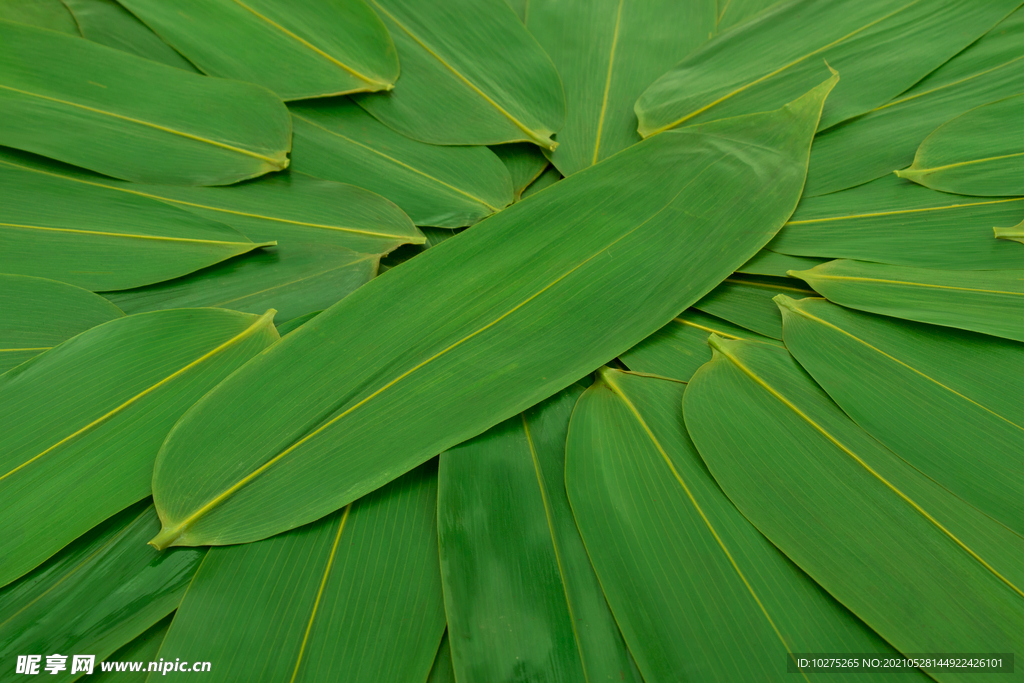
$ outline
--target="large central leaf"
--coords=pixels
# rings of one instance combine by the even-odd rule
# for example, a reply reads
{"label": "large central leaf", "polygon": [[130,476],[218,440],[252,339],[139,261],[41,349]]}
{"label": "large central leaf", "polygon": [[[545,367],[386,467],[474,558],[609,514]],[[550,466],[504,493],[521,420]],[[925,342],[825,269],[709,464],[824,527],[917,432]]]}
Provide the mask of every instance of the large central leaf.
{"label": "large central leaf", "polygon": [[258,539],[310,522],[376,488],[438,453],[539,402],[659,329],[747,260],[776,232],[794,208],[805,176],[810,143],[825,98],[839,77],[835,76],[784,109],[685,129],[641,143],[510,208],[377,278],[299,329],[202,399],[167,437],[154,473],[154,489],[164,527],[154,545],[233,544]]}

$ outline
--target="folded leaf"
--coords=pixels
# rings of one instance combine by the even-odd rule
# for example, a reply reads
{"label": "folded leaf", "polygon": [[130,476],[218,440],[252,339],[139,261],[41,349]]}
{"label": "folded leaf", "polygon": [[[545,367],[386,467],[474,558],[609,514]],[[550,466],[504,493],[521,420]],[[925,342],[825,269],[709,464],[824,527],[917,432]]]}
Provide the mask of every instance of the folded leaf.
{"label": "folded leaf", "polygon": [[325,3],[311,0],[184,0],[168,3],[155,0],[123,0],[122,4],[164,40],[209,75],[251,82],[267,87],[285,100],[368,91],[391,90],[399,74],[399,63],[390,36],[373,11],[361,0]]}
{"label": "folded leaf", "polygon": [[278,312],[274,319],[278,324],[329,307],[375,277],[379,257],[321,244],[290,243],[287,247],[263,249],[196,272],[184,277],[137,289],[108,293],[104,295],[128,314],[176,308],[209,307],[225,308],[248,313],[261,313],[272,307]]}
{"label": "folded leaf", "polygon": [[124,316],[123,311],[105,299],[86,290],[63,283],[40,278],[0,274],[0,374],[82,332],[102,323]]}
{"label": "folded leaf", "polygon": [[398,205],[417,225],[455,228],[470,225],[509,205],[513,199],[511,179],[507,170],[489,149],[477,147],[445,148],[418,142],[393,131],[373,118],[348,99],[290,106],[295,126],[295,170],[318,177],[359,186],[380,194]]}
{"label": "folded leaf", "polygon": [[[184,598],[158,655],[164,660],[211,661],[214,670],[234,680],[312,682],[335,680],[340,671],[345,682],[426,681],[444,630],[444,607],[438,563],[436,469],[431,463],[331,515],[308,526],[258,543],[211,549]],[[189,679],[192,672],[170,672],[166,680]]]}
{"label": "folded leaf", "polygon": [[[681,672],[699,681],[784,681],[792,679],[785,664],[793,652],[874,652],[883,657],[899,656],[895,651],[784,556],[741,515],[711,477],[686,432],[680,410],[685,385],[671,381],[643,378],[604,368],[598,381],[582,396],[573,414],[566,449],[566,487],[580,530],[617,621],[647,683],[677,682]],[[929,680],[912,668],[894,676],[891,672],[864,672],[872,680]]]}
{"label": "folded leaf", "polygon": [[793,271],[790,275],[803,279],[829,300],[844,306],[898,318],[974,331],[1024,342],[1024,320],[1019,313],[1024,297],[1024,270],[1010,271],[944,271],[840,260],[827,263],[808,271]]}
{"label": "folded leaf", "polygon": [[1024,198],[997,199],[965,197],[936,192],[890,175],[862,186],[829,195],[803,199],[797,211],[768,248],[787,255],[821,258],[843,258],[919,267],[972,270],[1021,268],[1020,246],[991,238],[993,226],[1017,223],[1024,217]]}
{"label": "folded leaf", "polygon": [[787,277],[786,273],[791,270],[809,269],[825,261],[822,259],[810,258],[787,255],[765,249],[763,249],[745,264],[737,269],[737,273],[778,277]]}
{"label": "folded leaf", "polygon": [[1024,372],[1024,346],[977,335],[888,319],[851,311],[818,299],[795,300],[781,296],[777,300],[784,317],[786,346],[797,360],[853,420],[913,466],[964,500],[1019,533],[1024,533],[1024,481],[1019,475],[1024,447],[1024,397],[1019,380]]}
{"label": "folded leaf", "polygon": [[435,144],[482,145],[529,141],[548,149],[556,147],[549,137],[562,127],[565,115],[565,102],[560,80],[553,64],[505,0],[454,0],[426,2],[411,0],[368,0],[394,38],[402,68],[401,86],[386,95],[361,95],[355,98],[362,107],[389,127],[414,139]]}
{"label": "folded leaf", "polygon": [[631,371],[674,379],[685,382],[689,380],[698,369],[713,357],[707,342],[708,336],[713,333],[728,339],[742,339],[782,346],[780,342],[692,308],[685,311],[660,330],[618,357]]}
{"label": "folded leaf", "polygon": [[[811,136],[834,77],[804,97],[779,111],[689,128],[641,143],[512,207],[377,278],[301,327],[198,402],[163,446],[153,475],[164,528],[153,544],[226,544],[255,540],[310,522],[373,490],[429,458],[536,404],[656,331],[757,252],[792,212],[802,186]],[[380,424],[389,424],[388,439],[380,439]],[[427,286],[443,279],[444,288]]]}
{"label": "folded leaf", "polygon": [[[825,589],[901,652],[1014,652],[1024,647],[1024,539],[915,470],[856,426],[800,368],[785,350],[765,345],[711,338],[716,357],[688,383],[683,405],[687,430],[715,479],[738,508],[768,539]],[[935,667],[922,667],[937,681],[973,681],[972,674]]]}
{"label": "folded leaf", "polygon": [[725,280],[707,295],[692,306],[698,310],[725,320],[760,335],[778,340],[782,339],[782,320],[778,308],[772,300],[778,293],[793,296],[814,296],[815,292],[794,279],[757,276],[734,275]]}
{"label": "folded leaf", "polygon": [[278,338],[269,314],[262,317],[215,309],[185,309],[130,316],[99,325],[0,376],[0,500],[0,523],[6,531],[0,538],[0,585],[4,585],[33,568],[100,521],[148,495],[154,458],[160,444],[180,415],[202,395]]}
{"label": "folded leaf", "polygon": [[1024,96],[1018,95],[972,109],[946,122],[925,138],[918,149],[913,163],[908,169],[897,171],[897,175],[935,190],[970,195],[993,196],[1024,195],[1024,127],[1020,124],[1024,113]]}
{"label": "folded leaf", "polygon": [[438,498],[438,516],[441,568],[453,662],[458,680],[495,682],[524,680],[567,681],[636,681],[626,649],[580,537],[565,492],[565,445],[571,413],[584,387],[575,384],[545,402],[440,455]]}
{"label": "folded leaf", "polygon": [[[176,609],[207,549],[178,549],[162,554],[145,545],[145,539],[159,523],[151,504],[146,501],[134,505],[96,526],[30,574],[0,591],[0,657],[9,664],[4,677],[13,672],[17,655],[36,654],[45,655],[54,653],[96,655],[95,673],[99,672],[99,663]],[[69,658],[63,680],[78,679],[68,675],[73,661]]]}
{"label": "folded leaf", "polygon": [[75,36],[81,35],[74,19],[65,5],[61,0],[0,0],[0,20],[4,20],[26,24],[64,33]]}
{"label": "folded leaf", "polygon": [[537,146],[527,143],[515,143],[506,145],[497,145],[491,148],[504,164],[509,172],[512,182],[514,197],[516,201],[520,200],[523,191],[542,174],[550,163]]}
{"label": "folded leaf", "polygon": [[710,0],[687,2],[664,0],[628,3],[623,0],[531,0],[526,24],[528,29],[552,59],[563,82],[566,101],[566,123],[557,134],[558,148],[550,153],[551,162],[567,177],[640,141],[633,104],[650,83],[707,40],[717,25],[717,2]]}
{"label": "folded leaf", "polygon": [[82,34],[87,39],[141,57],[149,59],[192,72],[199,73],[196,68],[115,0],[62,0],[72,14]]}
{"label": "folded leaf", "polygon": [[173,617],[173,613],[163,619],[109,656],[106,661],[127,663],[146,662],[146,668],[138,672],[120,672],[115,669],[110,672],[103,672],[99,666],[94,668],[95,678],[90,678],[90,683],[109,683],[145,683],[148,676],[148,662],[157,662],[159,649],[168,630]]}
{"label": "folded leaf", "polygon": [[776,4],[752,20],[708,42],[652,84],[636,102],[640,134],[645,137],[687,122],[704,121],[771,109],[805,91],[818,81],[822,59],[843,74],[843,81],[830,99],[819,126],[824,129],[866,112],[893,99],[976,40],[1020,5],[1019,0],[1001,0],[979,3],[968,0],[900,0],[896,2],[885,0],[791,0]]}
{"label": "folded leaf", "polygon": [[131,181],[191,185],[225,185],[287,167],[291,128],[286,108],[271,92],[258,86],[193,74],[79,38],[0,20],[0,42],[5,46],[0,57],[0,105],[6,113],[0,143]]}
{"label": "folded leaf", "polygon": [[110,290],[136,287],[180,276],[262,246],[227,226],[146,197],[132,196],[110,189],[79,183],[56,175],[36,173],[10,163],[4,155],[0,159],[0,272],[45,277],[92,290]]}
{"label": "folded leaf", "polygon": [[823,132],[814,140],[804,197],[826,194],[856,186],[883,176],[911,164],[918,145],[936,127],[970,109],[1012,93],[1024,92],[1024,55],[1019,48],[1024,37],[1024,12],[1018,9],[970,46],[896,98],[841,126]]}

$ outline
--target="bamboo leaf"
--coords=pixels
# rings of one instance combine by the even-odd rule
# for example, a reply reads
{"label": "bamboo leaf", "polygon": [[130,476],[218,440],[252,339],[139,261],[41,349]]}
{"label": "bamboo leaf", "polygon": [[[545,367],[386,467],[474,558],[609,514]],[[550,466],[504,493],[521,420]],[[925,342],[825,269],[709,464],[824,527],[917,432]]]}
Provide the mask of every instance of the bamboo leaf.
{"label": "bamboo leaf", "polygon": [[[681,672],[696,681],[790,681],[785,662],[793,652],[877,652],[881,656],[897,656],[894,650],[788,560],[743,517],[712,479],[686,432],[680,410],[685,384],[640,377],[604,368],[597,382],[584,394],[573,413],[566,450],[566,486],[579,527],[617,621],[647,683],[678,682]],[[915,669],[898,673],[858,671],[873,680],[928,680]]]}
{"label": "bamboo leaf", "polygon": [[975,270],[1012,269],[1021,267],[1020,246],[992,238],[992,226],[1018,223],[1024,216],[1024,198],[971,198],[933,191],[890,175],[862,186],[824,196],[803,199],[794,215],[767,248],[788,255],[821,258],[843,258],[925,268]]}
{"label": "bamboo leaf", "polygon": [[438,513],[441,568],[453,663],[459,681],[638,681],[630,669],[630,659],[581,540],[564,490],[565,446],[571,412],[584,387],[575,384],[545,402],[498,425],[483,434],[440,455]]}
{"label": "bamboo leaf", "polygon": [[718,12],[716,28],[716,33],[720,33],[755,16],[780,2],[780,0],[723,0],[717,0]]}
{"label": "bamboo leaf", "polygon": [[290,320],[289,321],[276,326],[279,334],[282,337],[297,329],[323,311],[315,311]]}
{"label": "bamboo leaf", "polygon": [[164,40],[209,75],[257,83],[273,91],[284,100],[392,89],[399,74],[399,65],[394,45],[383,24],[363,0],[326,3],[307,0],[179,0],[172,4],[151,0],[123,0],[122,4]]}
{"label": "bamboo leaf", "polygon": [[22,23],[75,36],[81,35],[74,19],[65,4],[60,0],[0,0],[0,20]]}
{"label": "bamboo leaf", "polygon": [[455,228],[470,225],[509,205],[513,199],[511,179],[507,170],[489,149],[475,147],[440,147],[418,142],[393,131],[370,116],[349,100],[339,99],[318,103],[290,106],[295,126],[294,152],[295,170],[318,177],[359,186],[380,194],[396,204],[418,225]]}
{"label": "bamboo leaf", "polygon": [[823,195],[856,186],[883,176],[911,164],[918,145],[936,127],[970,109],[1012,93],[1024,92],[1024,55],[1019,48],[1024,37],[1024,11],[1017,10],[966,49],[894,99],[841,126],[823,132],[816,138],[811,154],[805,196]]}
{"label": "bamboo leaf", "polygon": [[0,104],[5,112],[5,125],[0,131],[0,144],[22,149],[127,180],[142,182],[194,185],[224,185],[287,167],[291,128],[286,109],[272,93],[258,86],[196,75],[68,35],[0,20],[0,41],[6,47],[0,55]]}
{"label": "bamboo leaf", "polygon": [[0,539],[0,585],[4,585],[38,565],[95,524],[149,494],[153,460],[161,441],[185,409],[246,361],[278,339],[271,321],[272,313],[262,317],[215,309],[185,309],[130,316],[99,325],[0,376],[0,497],[5,502],[0,511],[0,522],[6,530]]}
{"label": "bamboo leaf", "polygon": [[525,188],[522,197],[527,198],[553,185],[562,179],[561,174],[553,166],[549,166],[535,181]]}
{"label": "bamboo leaf", "polygon": [[435,659],[429,675],[427,679],[427,683],[455,683],[455,676],[451,656],[448,633],[446,631],[443,637]]}
{"label": "bamboo leaf", "polygon": [[[430,463],[338,512],[301,529],[257,543],[210,550],[185,596],[159,654],[165,660],[207,661],[234,680],[312,682],[331,680],[341,671],[346,682],[425,681],[444,631],[444,606],[439,572],[436,519],[437,491],[435,467]],[[192,672],[170,672],[166,680],[188,679]]]}
{"label": "bamboo leaf", "polygon": [[[835,0],[827,3],[814,0],[791,0],[773,5],[757,17],[705,44],[652,84],[636,102],[640,134],[645,137],[686,122],[693,123],[771,109],[805,91],[818,80],[822,59],[843,74],[843,81],[826,107],[820,126],[823,130],[888,102],[960,52],[1019,6],[1018,0],[978,3],[967,0],[898,0]],[[892,59],[896,48],[900,59]]]}
{"label": "bamboo leaf", "polygon": [[995,235],[997,239],[1013,240],[1019,242],[1024,243],[1024,220],[1019,224],[1011,228],[1005,228],[995,227]]}
{"label": "bamboo leaf", "polygon": [[[653,333],[756,253],[791,213],[802,186],[810,140],[823,101],[836,77],[782,110],[686,129],[641,143],[512,207],[381,276],[304,325],[198,402],[164,445],[154,472],[154,488],[165,527],[153,544],[228,544],[262,538],[309,522],[356,499],[438,453],[537,403]],[[391,425],[388,440],[378,438],[381,419]],[[700,249],[709,239],[717,245],[712,258]],[[423,285],[444,277],[444,292]]]}
{"label": "bamboo leaf", "polygon": [[635,372],[679,380],[684,382],[689,380],[698,369],[713,357],[707,342],[708,336],[713,333],[728,339],[741,339],[781,346],[780,342],[692,308],[685,311],[663,328],[618,357],[628,368]]}
{"label": "bamboo leaf", "polygon": [[115,0],[62,0],[72,14],[82,34],[87,39],[138,56],[192,72],[199,73],[196,68]]}
{"label": "bamboo leaf", "polygon": [[778,277],[787,277],[787,271],[794,270],[809,269],[824,262],[825,259],[792,256],[764,249],[737,270],[737,273]]}
{"label": "bamboo leaf", "polygon": [[549,138],[562,127],[565,115],[565,102],[560,80],[552,62],[504,0],[452,0],[426,3],[409,0],[368,0],[393,37],[402,67],[401,87],[385,95],[360,95],[354,99],[372,115],[396,131],[418,140],[434,144],[484,145],[529,141],[550,150],[556,145]]}
{"label": "bamboo leaf", "polygon": [[527,143],[516,143],[505,145],[497,145],[491,148],[494,152],[505,165],[511,177],[514,197],[515,202],[521,199],[522,192],[543,173],[550,163],[537,146]]}
{"label": "bamboo leaf", "polygon": [[[785,350],[747,342],[712,338],[715,358],[698,372],[687,386],[683,406],[687,430],[718,483],[747,519],[813,579],[901,652],[1019,652],[1024,640],[1024,539],[915,470],[856,426],[800,368]],[[966,681],[971,675],[933,667],[923,667],[937,681]]]}
{"label": "bamboo leaf", "polygon": [[667,0],[628,3],[623,0],[531,0],[526,24],[530,32],[551,57],[564,85],[566,101],[566,122],[557,135],[558,147],[548,155],[562,175],[569,176],[640,141],[633,104],[650,83],[699,46],[717,29],[717,2],[713,0],[686,2]]}
{"label": "bamboo leaf", "polygon": [[783,335],[781,314],[772,299],[779,294],[806,296],[814,296],[815,292],[795,280],[757,276],[733,275],[725,280],[707,295],[693,305],[697,310],[720,318],[765,337],[781,340]]}
{"label": "bamboo leaf", "polygon": [[[5,672],[5,681],[12,672],[17,655],[63,653],[96,655],[96,673],[99,663],[157,623],[177,607],[207,549],[179,549],[162,554],[145,545],[145,539],[159,523],[149,501],[143,501],[124,510],[90,530],[30,574],[0,590],[0,657],[11,665]],[[65,673],[64,680],[79,679],[80,675],[70,676]]]}
{"label": "bamboo leaf", "polygon": [[802,278],[829,300],[844,306],[904,319],[969,330],[1024,342],[1024,319],[1018,314],[1024,298],[1024,271],[943,271],[840,260],[827,263],[808,271],[793,271],[792,276]]}
{"label": "bamboo leaf", "polygon": [[786,346],[797,360],[853,420],[913,466],[967,502],[1017,532],[1024,533],[1024,483],[1020,476],[1019,454],[1024,453],[1024,403],[1019,380],[1024,370],[1024,348],[1020,344],[858,313],[813,298],[797,301],[781,296],[777,299],[784,317]]}
{"label": "bamboo leaf", "polygon": [[40,278],[0,274],[0,353],[0,374],[84,331],[102,323],[124,316],[122,310],[101,297],[86,290],[63,283]]}
{"label": "bamboo leaf", "polygon": [[[173,613],[151,627],[131,641],[110,655],[106,660],[113,662],[157,662],[159,649],[168,630],[173,617]],[[107,683],[112,681],[116,683],[145,683],[148,675],[148,664],[145,671],[133,672],[119,672],[115,670],[110,672],[96,671],[95,678],[89,679],[91,683]]]}
{"label": "bamboo leaf", "polygon": [[908,169],[896,171],[897,175],[935,190],[971,195],[990,196],[1024,196],[1024,128],[1019,124],[1024,114],[1024,96],[1016,95],[972,109],[941,125],[921,143],[912,165]]}

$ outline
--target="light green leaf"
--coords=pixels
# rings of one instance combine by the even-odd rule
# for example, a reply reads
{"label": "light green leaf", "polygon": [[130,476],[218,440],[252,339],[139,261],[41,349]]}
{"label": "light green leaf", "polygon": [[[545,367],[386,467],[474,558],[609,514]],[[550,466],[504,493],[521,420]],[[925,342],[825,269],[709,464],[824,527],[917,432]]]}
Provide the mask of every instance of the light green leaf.
{"label": "light green leaf", "polygon": [[650,83],[707,40],[717,27],[717,0],[626,2],[622,0],[530,0],[526,26],[552,59],[562,79],[566,101],[566,122],[557,135],[558,148],[548,155],[562,175],[569,176],[640,141],[633,104]]}
{"label": "light green leaf", "polygon": [[[793,652],[873,652],[882,657],[898,656],[893,649],[789,561],[744,518],[717,486],[687,435],[680,410],[684,388],[683,383],[639,377],[605,368],[580,400],[573,414],[566,449],[566,487],[580,530],[617,621],[647,683],[676,682],[684,672],[688,679],[703,681],[788,681],[787,658]],[[915,669],[898,673],[867,672],[866,680],[928,680]]]}
{"label": "light green leaf", "polygon": [[396,204],[418,225],[455,228],[470,225],[509,205],[513,201],[512,183],[508,171],[494,153],[483,147],[441,147],[418,142],[393,131],[373,118],[346,98],[322,102],[290,106],[295,125],[294,170],[318,177],[359,186],[380,194]]}
{"label": "light green leaf", "polygon": [[553,185],[562,179],[562,175],[553,166],[549,166],[539,177],[524,190],[522,197],[527,198]]}
{"label": "light green leaf", "polygon": [[1013,240],[1019,242],[1024,243],[1024,220],[1019,224],[1010,228],[1005,228],[995,227],[995,235],[997,239]]}
{"label": "light green leaf", "polygon": [[[314,524],[258,543],[211,549],[185,596],[158,656],[166,660],[209,661],[222,680],[312,683],[342,679],[348,683],[426,681],[444,630],[444,605],[438,564],[436,467],[430,463]],[[194,679],[190,672],[172,672],[155,680]]]}
{"label": "light green leaf", "polygon": [[716,33],[722,32],[738,24],[742,23],[764,11],[768,8],[780,3],[781,0],[716,0],[718,12]]}
{"label": "light green leaf", "polygon": [[363,0],[347,0],[327,3],[308,0],[181,0],[171,3],[154,0],[123,0],[122,4],[164,40],[209,75],[251,82],[267,87],[285,100],[370,91],[391,90],[399,74],[399,66],[394,44],[380,20]]}
{"label": "light green leaf", "polygon": [[0,374],[78,334],[107,321],[122,317],[125,313],[108,301],[86,290],[60,282],[40,278],[0,274]]}
{"label": "light green leaf", "polygon": [[[683,129],[639,144],[512,207],[377,278],[298,329],[198,402],[163,445],[154,473],[154,486],[164,528],[153,544],[226,544],[255,540],[310,522],[373,490],[429,458],[536,404],[655,332],[758,251],[792,212],[802,186],[811,136],[834,77],[783,110]],[[382,423],[390,425],[387,440],[379,439]],[[443,290],[423,285],[443,279]],[[717,245],[711,256],[703,248],[709,241]]]}
{"label": "light green leaf", "polygon": [[0,20],[0,106],[5,111],[0,143],[131,181],[191,185],[225,185],[287,167],[292,124],[282,103],[269,90],[250,84],[204,77],[71,36]]}
{"label": "light green leaf", "polygon": [[808,271],[793,271],[790,275],[803,279],[829,300],[844,306],[898,318],[974,331],[1024,342],[1024,319],[1019,312],[1024,298],[1024,270],[1010,271],[944,271],[840,260],[829,262]]}
{"label": "light green leaf", "polygon": [[104,295],[128,314],[176,308],[207,307],[227,308],[248,313],[259,313],[271,308],[277,309],[276,322],[281,323],[331,306],[370,280],[375,276],[379,257],[323,244],[290,243],[287,247],[264,249],[227,261],[180,278],[137,289],[108,293]]}
{"label": "light green leaf", "polygon": [[1024,95],[1018,95],[972,109],[941,125],[922,142],[910,168],[895,172],[899,176],[938,191],[979,196],[1024,196],[1024,125],[1020,124],[1024,116]]}
{"label": "light green leaf", "polygon": [[6,531],[0,538],[0,586],[22,575],[103,519],[149,495],[153,461],[160,444],[177,419],[193,403],[232,372],[277,339],[271,313],[262,317],[215,309],[184,309],[124,317],[95,327],[0,376],[0,500],[0,523]]}
{"label": "light green leaf", "polygon": [[26,24],[64,33],[75,36],[81,35],[74,19],[65,5],[61,0],[0,0],[0,20],[4,20]]}
{"label": "light green leaf", "polygon": [[1024,11],[1016,10],[973,44],[896,98],[843,125],[824,131],[816,138],[811,154],[805,197],[827,194],[865,183],[910,165],[917,147],[926,136],[939,125],[972,108],[1010,94],[1024,91],[1024,55],[1020,49],[1024,36]]}
{"label": "light green leaf", "polygon": [[824,259],[791,256],[768,250],[764,248],[750,260],[737,269],[737,273],[778,277],[787,277],[787,272],[791,270],[809,269],[825,261]]}
{"label": "light green leaf", "polygon": [[192,72],[199,72],[194,66],[155,34],[150,29],[115,0],[62,0],[71,12],[82,34],[87,39],[132,54]]}
{"label": "light green leaf", "polygon": [[9,162],[7,154],[0,154],[0,264],[0,272],[45,277],[95,291],[135,287],[178,277],[261,246],[227,226],[145,197],[125,195],[114,190],[80,183],[60,176],[36,173]]}
{"label": "light green leaf", "polygon": [[[132,506],[98,525],[27,576],[0,590],[0,657],[5,663],[4,680],[21,679],[13,673],[17,655],[36,654],[46,655],[54,653],[96,655],[96,673],[101,662],[172,612],[178,605],[207,549],[188,548],[159,554],[144,543],[158,525],[157,516],[148,500]],[[62,680],[78,680],[82,674],[70,676],[72,660],[69,656]]]}
{"label": "light green leaf", "polygon": [[173,613],[163,619],[109,656],[106,661],[121,663],[127,669],[134,661],[147,663],[141,672],[118,672],[114,664],[114,671],[104,673],[99,666],[95,667],[95,678],[89,678],[90,683],[145,683],[148,676],[148,662],[157,662],[159,649],[173,619]]}
{"label": "light green leaf", "polygon": [[707,342],[708,336],[713,333],[728,339],[742,339],[782,346],[780,342],[691,308],[685,311],[662,329],[618,357],[631,370],[635,372],[674,379],[685,382],[689,380],[699,367],[711,359],[712,354]]}
{"label": "light green leaf", "polygon": [[321,311],[314,311],[307,314],[290,320],[282,324],[276,326],[279,334],[282,337],[297,329],[310,320],[317,316]]}
{"label": "light green leaf", "polygon": [[541,175],[550,163],[537,146],[527,143],[515,143],[506,145],[497,145],[491,148],[508,169],[512,182],[514,197],[516,201],[520,200],[523,191]]}
{"label": "light green leaf", "polygon": [[[1024,539],[918,472],[855,425],[802,370],[785,350],[761,344],[712,338],[715,358],[698,372],[686,387],[683,409],[688,432],[715,479],[737,507],[768,539],[824,588],[902,653],[1013,652],[1024,646]],[[973,674],[925,666],[929,675],[940,681],[973,681]]]}
{"label": "light green leaf", "polygon": [[454,667],[459,680],[501,683],[521,680],[611,682],[641,680],[632,674],[629,656],[580,537],[565,492],[565,447],[570,415],[584,387],[575,384],[545,402],[498,425],[479,436],[441,454],[439,472],[438,515],[441,568]]}
{"label": "light green leaf", "polygon": [[429,675],[427,679],[427,683],[455,683],[455,676],[451,656],[448,633],[446,631],[443,637],[435,659]]}
{"label": "light green leaf", "polygon": [[1024,399],[1019,379],[1024,375],[1024,346],[977,335],[888,319],[851,311],[818,299],[795,300],[781,296],[777,299],[784,317],[786,346],[797,360],[853,420],[913,466],[966,501],[1019,533],[1024,533],[1024,480],[1020,476],[1019,454],[1024,453]]}
{"label": "light green leaf", "polygon": [[640,134],[645,137],[679,125],[774,109],[818,82],[822,59],[844,76],[825,109],[820,126],[823,130],[892,100],[976,40],[1020,5],[1019,0],[997,0],[981,3],[970,0],[830,0],[791,0],[774,5],[757,17],[705,44],[652,84],[636,102]]}
{"label": "light green leaf", "polygon": [[722,319],[763,336],[782,340],[782,320],[778,309],[772,300],[778,293],[793,296],[814,296],[815,292],[798,281],[786,278],[776,278],[760,276],[747,276],[740,274],[729,277],[707,295],[692,306],[698,310]]}
{"label": "light green leaf", "polygon": [[821,258],[842,258],[928,268],[976,270],[1021,268],[1020,246],[992,238],[994,225],[1018,223],[1024,216],[1024,198],[974,198],[935,192],[891,175],[859,187],[824,196],[803,199],[797,211],[768,248],[787,255]]}
{"label": "light green leaf", "polygon": [[555,66],[504,0],[452,0],[426,3],[413,0],[368,0],[389,30],[397,48],[402,68],[401,85],[387,95],[360,95],[354,99],[371,114],[395,130],[417,140],[435,144],[484,145],[529,141],[550,150],[556,145],[549,138],[564,125],[565,100]]}

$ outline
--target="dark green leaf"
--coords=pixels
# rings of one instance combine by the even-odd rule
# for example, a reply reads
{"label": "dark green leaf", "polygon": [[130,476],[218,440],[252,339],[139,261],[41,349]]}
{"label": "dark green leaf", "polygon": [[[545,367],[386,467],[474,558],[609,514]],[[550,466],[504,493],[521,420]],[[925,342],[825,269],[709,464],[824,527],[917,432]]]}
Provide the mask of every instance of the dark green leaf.
{"label": "dark green leaf", "polygon": [[778,340],[782,339],[782,320],[778,309],[772,300],[778,293],[793,296],[812,296],[816,293],[799,281],[788,278],[777,278],[758,276],[733,275],[719,285],[707,295],[693,305],[696,309],[725,320],[760,335]]}
{"label": "dark green leaf", "polygon": [[504,145],[497,145],[491,148],[508,169],[512,182],[514,197],[516,201],[520,199],[524,190],[542,174],[550,163],[537,146],[527,143],[515,143]]}
{"label": "dark green leaf", "polygon": [[114,671],[104,673],[99,666],[95,667],[95,678],[89,678],[90,683],[146,683],[148,675],[148,662],[157,662],[159,649],[168,630],[173,617],[173,613],[163,619],[109,656],[106,661],[123,663],[146,662],[145,668],[138,672],[118,672],[115,665]]}

